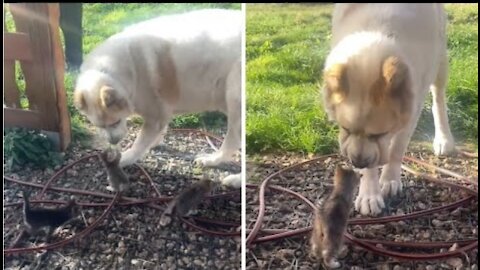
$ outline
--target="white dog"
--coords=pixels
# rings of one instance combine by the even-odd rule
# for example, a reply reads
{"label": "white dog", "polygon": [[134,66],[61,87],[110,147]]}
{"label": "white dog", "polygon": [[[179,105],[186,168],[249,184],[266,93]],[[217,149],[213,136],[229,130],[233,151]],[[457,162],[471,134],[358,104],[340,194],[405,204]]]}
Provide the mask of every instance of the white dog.
{"label": "white dog", "polygon": [[[349,158],[354,166],[362,169],[362,178],[358,196],[355,202],[356,209],[363,215],[378,215],[384,207],[383,196],[395,195],[402,190],[401,178],[401,162],[420,115],[429,88],[433,96],[433,113],[435,126],[434,151],[437,155],[447,154],[454,151],[454,141],[450,130],[446,111],[445,94],[448,67],[446,41],[446,16],[442,4],[337,4],[333,14],[332,49],[326,61],[324,72],[325,87],[323,91],[324,105],[331,119],[337,122],[340,127],[339,140],[341,153]],[[377,168],[384,164],[380,180]]]}
{"label": "white dog", "polygon": [[[243,24],[242,11],[211,9],[189,12],[181,14],[164,16],[136,24],[113,36],[93,50],[82,65],[75,92],[75,105],[96,126],[105,130],[111,143],[117,144],[127,133],[126,118],[134,113],[143,117],[145,123],[131,148],[122,153],[121,166],[129,165],[142,158],[149,148],[162,142],[169,122],[174,115],[186,113],[195,113],[207,111],[220,111],[226,114],[228,119],[228,128],[225,140],[219,150],[215,153],[197,158],[197,161],[205,166],[215,166],[223,162],[230,161],[235,153],[241,147],[241,35]],[[239,187],[241,183],[240,173],[225,177],[223,183]]]}

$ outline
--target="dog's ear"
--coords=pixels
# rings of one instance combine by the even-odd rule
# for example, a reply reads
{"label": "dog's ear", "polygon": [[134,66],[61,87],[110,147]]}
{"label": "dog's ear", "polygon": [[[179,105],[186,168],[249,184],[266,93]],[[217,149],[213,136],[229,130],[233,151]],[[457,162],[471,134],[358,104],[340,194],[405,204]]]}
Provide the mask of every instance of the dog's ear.
{"label": "dog's ear", "polygon": [[346,97],[348,93],[348,85],[347,68],[347,64],[334,64],[324,72],[324,80],[326,84],[326,89],[328,92],[327,94],[330,102],[334,105],[341,103]]}
{"label": "dog's ear", "polygon": [[383,62],[381,68],[381,75],[375,83],[372,88],[372,98],[374,103],[378,105],[384,101],[388,94],[392,97],[402,98],[403,94],[410,92],[409,85],[409,79],[408,68],[405,63],[401,61],[398,57],[394,56],[388,56]]}
{"label": "dog's ear", "polygon": [[78,90],[77,89],[74,93],[74,103],[75,107],[79,110],[83,110],[87,107],[86,102],[82,91]]}
{"label": "dog's ear", "polygon": [[399,58],[394,56],[390,56],[383,62],[382,69],[382,73],[386,86],[385,90],[392,94],[396,94],[396,92],[405,90],[402,87],[405,87],[408,80],[408,69],[405,63],[402,62]]}
{"label": "dog's ear", "polygon": [[105,85],[101,87],[100,92],[100,99],[102,107],[106,109],[106,108],[110,108],[114,106],[115,105],[121,105],[125,100],[120,96],[119,95],[115,89],[107,85]]}

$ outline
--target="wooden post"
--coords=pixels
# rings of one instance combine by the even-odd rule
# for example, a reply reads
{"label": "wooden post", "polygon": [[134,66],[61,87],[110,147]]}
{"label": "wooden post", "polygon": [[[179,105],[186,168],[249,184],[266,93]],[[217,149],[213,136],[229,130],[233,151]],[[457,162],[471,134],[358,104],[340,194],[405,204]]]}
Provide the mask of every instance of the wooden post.
{"label": "wooden post", "polygon": [[[13,59],[8,60],[4,58],[4,101],[5,105],[11,107],[16,108],[20,108],[20,95],[19,90],[16,83],[15,72],[15,60]],[[6,32],[7,34],[7,29],[5,21],[5,5],[3,10],[4,14],[3,20],[4,24],[4,36]],[[6,51],[4,54],[5,55],[9,54]],[[7,44],[4,40],[4,46]]]}
{"label": "wooden post", "polygon": [[[11,13],[16,25],[17,32],[22,32],[29,36],[29,44],[31,55],[31,60],[20,59],[22,70],[24,74],[26,87],[26,92],[29,102],[29,109],[38,113],[41,123],[37,124],[44,130],[50,132],[58,133],[60,150],[65,150],[70,142],[71,138],[71,134],[70,119],[68,114],[65,89],[64,86],[64,57],[59,35],[59,7],[58,3],[49,4],[41,3],[19,3],[15,4],[9,4]],[[22,126],[20,122],[18,126]]]}
{"label": "wooden post", "polygon": [[64,76],[65,64],[63,51],[60,40],[59,29],[59,24],[60,14],[58,2],[53,4],[48,4],[48,7],[50,23],[49,22],[51,37],[51,42],[53,51],[52,60],[53,72],[55,80],[55,89],[59,119],[58,124],[58,131],[60,134],[60,146],[62,150],[65,150],[68,146],[71,140],[71,131],[70,118],[67,106],[67,100],[66,91],[64,83]]}

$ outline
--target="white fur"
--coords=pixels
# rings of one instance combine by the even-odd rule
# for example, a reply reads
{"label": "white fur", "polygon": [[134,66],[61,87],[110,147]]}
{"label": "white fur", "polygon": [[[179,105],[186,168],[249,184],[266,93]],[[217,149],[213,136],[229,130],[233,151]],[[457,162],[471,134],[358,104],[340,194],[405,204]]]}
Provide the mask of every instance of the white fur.
{"label": "white fur", "polygon": [[[446,18],[442,4],[337,4],[333,13],[332,32],[332,50],[326,61],[325,69],[337,63],[346,63],[354,56],[357,60],[357,69],[353,72],[358,84],[372,81],[380,69],[379,63],[381,58],[389,55],[394,55],[400,58],[407,66],[411,77],[414,103],[412,116],[407,125],[391,137],[388,152],[388,160],[384,167],[379,181],[377,167],[364,169],[358,197],[355,203],[356,209],[365,215],[372,214],[378,214],[385,205],[381,193],[385,196],[398,194],[402,189],[402,185],[400,181],[401,171],[401,162],[421,112],[426,95],[430,89],[433,96],[433,113],[435,124],[434,152],[438,155],[451,153],[454,149],[454,141],[448,123],[445,100],[445,90],[447,77]],[[348,121],[354,121],[365,112],[358,106],[341,116]],[[365,92],[354,90],[348,93],[348,99],[360,104],[365,96]],[[338,117],[326,104],[330,119],[338,121]]]}
{"label": "white fur", "polygon": [[[168,124],[174,115],[210,111],[220,111],[228,116],[228,131],[224,142],[218,152],[206,157],[202,157],[197,161],[206,166],[214,166],[231,159],[232,155],[240,148],[241,108],[241,35],[243,24],[243,17],[241,11],[208,9],[175,15],[164,16],[136,24],[113,36],[92,51],[82,66],[77,85],[76,91],[82,91],[87,102],[95,103],[99,96],[99,88],[104,84],[109,84],[123,97],[128,101],[128,107],[120,118],[124,118],[134,112],[143,117],[145,123],[131,148],[122,153],[121,166],[132,164],[143,157],[150,147],[161,143]],[[170,57],[175,68],[179,93],[178,98],[175,102],[164,98],[155,92],[151,84],[152,79],[162,75],[159,71],[160,58],[166,54]],[[113,142],[125,136],[124,120],[118,128],[105,129]],[[93,124],[101,126],[98,119],[99,112],[84,112]],[[229,178],[227,182],[240,187],[241,176],[236,174],[234,182]]]}

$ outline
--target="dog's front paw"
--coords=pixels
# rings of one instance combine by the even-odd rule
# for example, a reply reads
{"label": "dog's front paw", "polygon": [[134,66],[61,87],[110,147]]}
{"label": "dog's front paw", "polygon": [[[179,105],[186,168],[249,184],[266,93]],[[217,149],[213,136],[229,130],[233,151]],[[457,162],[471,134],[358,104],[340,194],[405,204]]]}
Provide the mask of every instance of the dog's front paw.
{"label": "dog's front paw", "polygon": [[333,258],[332,258],[328,260],[326,260],[324,261],[326,266],[331,269],[335,269],[340,267],[341,265],[341,264],[337,259]]}
{"label": "dog's front paw", "polygon": [[236,188],[241,188],[242,182],[241,178],[241,174],[232,174],[222,179],[222,184],[226,186],[230,186]]}
{"label": "dog's front paw", "polygon": [[370,215],[374,216],[380,214],[385,206],[383,198],[381,194],[379,193],[360,192],[355,201],[355,209],[363,215]]}
{"label": "dog's front paw", "polygon": [[382,196],[386,198],[390,196],[395,196],[401,192],[403,188],[403,185],[401,181],[399,180],[381,180],[381,188]]}
{"label": "dog's front paw", "polygon": [[433,146],[434,152],[436,156],[442,156],[452,154],[455,150],[455,145],[454,140],[452,136],[436,136],[433,142]]}
{"label": "dog's front paw", "polygon": [[403,185],[401,181],[401,163],[394,163],[385,165],[380,179],[381,192],[384,198],[391,196],[395,196],[401,193],[402,189],[403,189]]}
{"label": "dog's front paw", "polygon": [[224,156],[221,152],[215,152],[215,153],[204,155],[199,156],[195,159],[195,163],[196,163],[205,167],[212,167],[217,166],[222,163],[227,161]]}
{"label": "dog's front paw", "polygon": [[134,154],[131,150],[127,150],[123,152],[120,160],[119,165],[121,168],[134,164],[139,158],[138,156]]}

